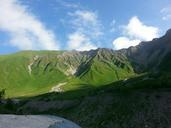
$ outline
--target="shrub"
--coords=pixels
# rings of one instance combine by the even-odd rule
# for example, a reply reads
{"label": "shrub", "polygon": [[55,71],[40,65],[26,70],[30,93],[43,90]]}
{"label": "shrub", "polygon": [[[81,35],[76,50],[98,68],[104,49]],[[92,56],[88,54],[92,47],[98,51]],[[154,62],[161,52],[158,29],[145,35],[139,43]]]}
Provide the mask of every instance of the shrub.
{"label": "shrub", "polygon": [[2,89],[0,92],[0,100],[4,99],[5,97],[5,89]]}

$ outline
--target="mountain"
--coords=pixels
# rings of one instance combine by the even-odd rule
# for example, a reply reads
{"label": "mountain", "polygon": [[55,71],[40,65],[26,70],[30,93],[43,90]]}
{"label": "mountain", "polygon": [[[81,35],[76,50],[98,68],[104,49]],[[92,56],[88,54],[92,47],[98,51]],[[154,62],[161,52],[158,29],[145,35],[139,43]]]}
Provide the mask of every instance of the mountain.
{"label": "mountain", "polygon": [[120,50],[120,52],[125,54],[134,66],[134,69],[137,71],[142,72],[151,70],[156,68],[157,69],[164,59],[164,57],[168,56],[171,52],[171,29],[166,32],[166,33],[163,37],[154,39],[151,41],[146,42],[142,42],[138,45],[134,47],[131,47],[127,49]]}
{"label": "mountain", "polygon": [[50,91],[52,87],[62,82],[69,82],[74,80],[78,81],[77,84],[82,83],[87,86],[96,86],[108,84],[115,81],[119,80],[124,79],[135,74],[131,65],[125,55],[121,55],[112,50],[108,49],[96,49],[98,50],[84,51],[86,52],[70,51],[24,51],[9,55],[5,55],[0,57],[0,73],[1,71],[0,80],[0,85],[1,89],[5,88],[8,96],[19,96],[39,94],[45,93]]}
{"label": "mountain", "polygon": [[140,73],[159,71],[159,69],[167,71],[169,69],[170,71],[171,43],[171,30],[168,30],[166,34],[162,37],[146,42],[142,42],[137,46],[124,49],[117,51],[111,49],[101,48],[95,50],[85,51],[23,51],[13,54],[0,56],[0,89],[6,89],[7,96],[21,96],[34,95],[41,94],[49,92],[52,88],[61,83],[67,84],[63,88],[64,92],[66,90],[79,88],[81,87],[100,86],[108,84],[113,82],[130,78],[142,74]]}
{"label": "mountain", "polygon": [[6,89],[6,98],[11,98],[0,101],[0,113],[21,114],[48,114],[64,117],[75,122],[84,128],[149,128],[167,128],[171,127],[171,106],[171,45],[171,30],[168,30],[164,36],[147,42],[142,42],[137,46],[116,51],[111,49],[101,48],[95,50],[85,51],[23,51],[13,54],[0,56],[0,89]]}

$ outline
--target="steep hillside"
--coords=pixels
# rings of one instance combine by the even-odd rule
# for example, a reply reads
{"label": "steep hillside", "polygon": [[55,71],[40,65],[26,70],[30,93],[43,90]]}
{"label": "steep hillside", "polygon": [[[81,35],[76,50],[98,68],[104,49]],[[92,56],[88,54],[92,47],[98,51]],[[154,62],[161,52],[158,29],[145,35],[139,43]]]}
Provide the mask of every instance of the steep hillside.
{"label": "steep hillside", "polygon": [[[142,42],[138,45],[134,47],[131,47],[127,49],[124,49],[117,52],[119,52],[124,53],[128,58],[134,67],[135,70],[139,72],[149,71],[150,70],[154,69],[154,70],[158,68],[161,64],[165,57],[169,55],[171,51],[171,29],[167,31],[165,35],[160,38],[153,39],[152,41],[144,42]],[[168,58],[167,60],[169,60]]]}
{"label": "steep hillside", "polygon": [[66,75],[56,68],[54,68],[55,66],[55,62],[51,63],[50,63],[53,58],[59,53],[55,51],[55,55],[54,57],[54,52],[36,52],[30,51],[28,52],[22,52],[10,55],[6,55],[0,58],[0,86],[1,90],[2,88],[6,89],[6,92],[8,96],[19,96],[34,95],[47,92],[47,90],[50,90],[53,85],[57,83],[66,79]]}
{"label": "steep hillside", "polygon": [[169,76],[171,68],[170,69],[171,37],[171,30],[168,30],[166,34],[162,37],[148,42],[142,42],[137,46],[128,48],[117,51],[111,49],[101,48],[95,50],[85,51],[24,51],[9,55],[1,55],[0,58],[0,89],[6,88],[7,96],[11,97],[16,96],[20,96],[35,95],[45,93],[52,91],[63,91],[76,89],[94,86],[100,86],[108,84],[117,81],[126,79],[140,75],[146,73],[160,73],[165,71],[164,75]]}
{"label": "steep hillside", "polygon": [[106,49],[96,49],[98,50],[93,50],[85,52],[71,51],[29,51],[25,51],[9,55],[5,55],[0,57],[0,72],[1,70],[0,79],[1,83],[0,84],[0,89],[6,89],[7,96],[19,96],[34,95],[43,93],[51,91],[51,89],[61,83],[66,83],[65,87],[62,88],[68,90],[67,88],[72,88],[71,83],[75,80],[74,84],[78,86],[73,88],[80,88],[82,84],[89,86],[96,86],[103,85],[122,79],[127,78],[135,74],[129,62],[125,56],[121,56],[117,54],[112,50]]}
{"label": "steep hillside", "polygon": [[123,79],[128,78],[131,76],[135,75],[132,67],[125,55],[119,54],[118,54],[114,51],[110,49],[98,49],[97,52],[97,54],[89,61],[83,65],[82,64],[80,69],[84,69],[86,70],[82,70],[76,75],[78,76],[83,80],[91,84],[97,85],[104,84],[108,84],[114,81],[117,81]]}

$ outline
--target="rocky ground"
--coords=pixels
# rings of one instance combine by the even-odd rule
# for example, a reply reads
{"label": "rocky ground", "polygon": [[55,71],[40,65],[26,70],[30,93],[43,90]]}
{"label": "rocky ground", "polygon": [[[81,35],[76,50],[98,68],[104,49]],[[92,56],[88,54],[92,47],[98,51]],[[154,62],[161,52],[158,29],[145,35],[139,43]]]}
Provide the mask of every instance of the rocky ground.
{"label": "rocky ground", "polygon": [[72,122],[65,119],[59,117],[53,116],[43,115],[45,116],[39,115],[0,115],[0,128],[80,128],[80,127]]}

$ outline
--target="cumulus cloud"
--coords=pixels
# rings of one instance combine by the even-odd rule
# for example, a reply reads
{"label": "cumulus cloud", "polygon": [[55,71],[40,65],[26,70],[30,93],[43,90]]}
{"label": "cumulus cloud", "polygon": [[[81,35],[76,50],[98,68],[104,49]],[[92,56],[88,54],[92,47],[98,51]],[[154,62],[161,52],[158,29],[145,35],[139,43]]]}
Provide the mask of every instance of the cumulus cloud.
{"label": "cumulus cloud", "polygon": [[171,20],[171,6],[169,6],[164,8],[159,12],[161,12],[163,16],[162,19],[163,20]]}
{"label": "cumulus cloud", "polygon": [[51,50],[54,49],[58,49],[58,42],[56,41],[54,33],[46,28],[34,15],[29,12],[28,13],[28,8],[20,3],[18,0],[0,0],[0,30],[9,33],[11,38],[9,42],[10,42],[10,44],[18,48],[23,50],[27,50],[36,49],[36,50],[43,49]]}
{"label": "cumulus cloud", "polygon": [[133,17],[129,20],[129,22],[126,26],[122,26],[123,30],[123,36],[118,38],[113,41],[114,48],[117,49],[127,48],[131,46],[135,46],[136,45],[142,41],[149,41],[159,36],[159,29],[157,27],[145,25],[143,22],[138,19],[139,18],[135,16]]}
{"label": "cumulus cloud", "polygon": [[126,37],[120,37],[118,38],[113,41],[114,49],[118,49],[116,50],[120,49],[127,48],[131,46],[135,46],[139,44],[140,42],[140,40],[132,40]]}
{"label": "cumulus cloud", "polygon": [[[71,18],[70,24],[71,24],[73,31],[73,32],[68,35],[68,48],[70,49],[83,50],[87,50],[96,48],[97,47],[94,42],[93,44],[92,42],[96,40],[97,42],[98,37],[104,34],[103,33],[101,30],[101,25],[98,19],[98,17],[96,13],[91,11],[85,10],[76,10],[76,11],[72,13],[68,13],[68,14]],[[75,47],[73,46],[77,46],[78,47]],[[81,38],[81,42],[80,40]],[[75,42],[75,45],[74,44]]]}
{"label": "cumulus cloud", "polygon": [[82,34],[78,32],[74,32],[76,33],[73,33],[69,35],[69,39],[68,44],[70,49],[75,49],[80,51],[84,51],[92,49],[96,49],[97,47],[90,42],[89,38]]}
{"label": "cumulus cloud", "polygon": [[133,38],[135,38],[146,41],[152,40],[153,38],[158,37],[158,32],[159,32],[158,28],[152,26],[148,26],[142,23],[138,18],[138,17],[135,16],[131,18],[127,26],[124,26],[124,33],[130,37]]}

